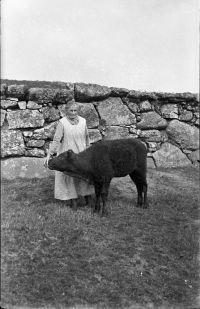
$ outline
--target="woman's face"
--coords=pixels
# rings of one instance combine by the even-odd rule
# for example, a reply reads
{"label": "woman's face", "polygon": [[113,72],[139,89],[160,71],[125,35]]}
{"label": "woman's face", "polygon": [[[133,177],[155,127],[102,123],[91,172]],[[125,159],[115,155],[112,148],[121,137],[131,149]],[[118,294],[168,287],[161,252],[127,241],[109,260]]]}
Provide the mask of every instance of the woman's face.
{"label": "woman's face", "polygon": [[77,118],[76,117],[78,114],[78,106],[77,105],[73,105],[71,106],[66,110],[67,116],[71,119]]}

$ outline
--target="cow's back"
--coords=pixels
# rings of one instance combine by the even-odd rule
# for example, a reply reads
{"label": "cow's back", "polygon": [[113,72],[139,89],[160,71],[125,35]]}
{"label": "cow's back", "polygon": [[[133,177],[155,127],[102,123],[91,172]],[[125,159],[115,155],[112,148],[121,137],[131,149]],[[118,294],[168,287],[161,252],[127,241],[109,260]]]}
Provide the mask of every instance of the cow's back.
{"label": "cow's back", "polygon": [[130,139],[125,139],[109,140],[101,141],[93,145],[88,149],[87,149],[86,153],[90,162],[90,167],[93,172],[97,175],[101,175],[113,177],[122,177],[127,175],[137,169],[141,169],[146,174],[146,156],[147,152],[145,147],[142,142],[136,139],[128,138]]}
{"label": "cow's back", "polygon": [[115,177],[121,177],[131,173],[135,170],[139,169],[144,171],[145,173],[146,169],[146,157],[147,153],[146,148],[140,140],[129,138],[129,139],[115,140],[111,143],[108,144],[109,151],[109,155],[113,165],[113,168],[115,172]]}

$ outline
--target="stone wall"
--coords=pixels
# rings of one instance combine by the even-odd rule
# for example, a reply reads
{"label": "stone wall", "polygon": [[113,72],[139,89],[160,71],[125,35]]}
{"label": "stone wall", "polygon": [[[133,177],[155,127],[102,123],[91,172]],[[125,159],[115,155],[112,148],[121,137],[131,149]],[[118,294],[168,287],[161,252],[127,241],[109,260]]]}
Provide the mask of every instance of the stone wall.
{"label": "stone wall", "polygon": [[[86,118],[91,141],[93,143],[102,139],[102,137],[108,139],[135,137],[139,138],[146,144],[148,151],[149,162],[157,167],[170,167],[185,166],[192,163],[196,164],[199,159],[199,107],[196,95],[189,93],[172,93],[140,92],[127,89],[101,86],[94,84],[74,83],[76,84],[68,83],[59,88],[29,88],[25,85],[1,85],[1,158],[7,160],[11,157],[35,157],[42,158],[46,156],[49,145],[53,138],[56,126],[60,118],[64,116],[65,112],[65,106],[70,100],[74,99],[80,105],[80,115]],[[102,121],[106,120],[106,126]]]}

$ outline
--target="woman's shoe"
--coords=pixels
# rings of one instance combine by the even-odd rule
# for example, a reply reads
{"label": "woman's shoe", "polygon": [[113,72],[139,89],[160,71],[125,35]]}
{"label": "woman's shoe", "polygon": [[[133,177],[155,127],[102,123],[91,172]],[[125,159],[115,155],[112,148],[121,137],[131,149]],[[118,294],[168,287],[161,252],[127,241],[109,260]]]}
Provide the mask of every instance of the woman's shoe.
{"label": "woman's shoe", "polygon": [[86,202],[85,206],[87,206],[91,207],[92,203],[92,199],[91,195],[87,195],[86,197],[85,195],[85,204]]}
{"label": "woman's shoe", "polygon": [[71,205],[72,209],[76,211],[77,209],[77,199],[71,199]]}

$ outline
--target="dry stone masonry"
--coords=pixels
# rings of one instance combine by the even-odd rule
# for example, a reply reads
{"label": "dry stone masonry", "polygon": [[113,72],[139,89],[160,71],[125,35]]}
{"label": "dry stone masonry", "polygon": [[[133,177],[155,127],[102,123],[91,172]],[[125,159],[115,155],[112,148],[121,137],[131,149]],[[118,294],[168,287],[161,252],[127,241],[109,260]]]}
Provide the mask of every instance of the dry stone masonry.
{"label": "dry stone masonry", "polygon": [[[199,108],[196,94],[186,93],[170,93],[142,92],[120,88],[102,86],[94,84],[74,83],[67,83],[58,88],[29,88],[25,85],[1,85],[1,128],[2,132],[1,145],[1,158],[5,160],[11,157],[33,157],[42,158],[46,156],[49,145],[53,138],[56,127],[59,119],[65,115],[65,108],[67,103],[73,99],[79,104],[79,114],[86,118],[89,130],[90,138],[92,143],[96,142],[104,138],[108,139],[125,138],[132,137],[141,139],[147,147],[149,160],[157,167],[172,167],[185,166],[191,164],[198,164],[199,156]],[[105,135],[102,134],[100,122],[103,118],[106,122],[106,130]]]}

